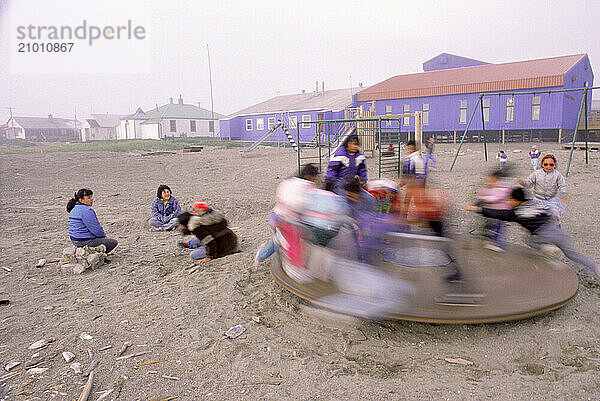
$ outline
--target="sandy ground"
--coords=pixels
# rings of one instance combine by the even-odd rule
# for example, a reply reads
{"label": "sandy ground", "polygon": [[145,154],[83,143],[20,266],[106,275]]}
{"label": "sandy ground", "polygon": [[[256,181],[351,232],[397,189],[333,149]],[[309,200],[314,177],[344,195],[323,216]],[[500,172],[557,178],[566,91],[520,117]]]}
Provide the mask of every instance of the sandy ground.
{"label": "sandy ground", "polygon": [[[148,156],[122,153],[50,153],[0,156],[1,185],[0,200],[0,265],[10,267],[12,272],[0,270],[0,299],[10,299],[10,305],[0,305],[0,362],[21,361],[11,377],[0,373],[0,399],[69,400],[77,399],[87,379],[75,373],[57,352],[72,351],[84,369],[97,360],[91,400],[97,400],[100,391],[118,388],[108,399],[145,400],[167,395],[183,400],[347,400],[469,400],[521,400],[525,399],[600,400],[600,317],[598,313],[599,283],[576,266],[581,284],[577,297],[563,309],[531,319],[511,323],[476,325],[437,325],[403,322],[377,322],[338,317],[316,310],[280,287],[271,279],[266,262],[257,270],[251,269],[255,248],[271,235],[266,222],[278,183],[295,172],[296,156],[290,149],[259,149],[242,159],[236,149],[205,148],[200,154],[168,154]],[[202,199],[224,212],[241,240],[243,252],[212,261],[190,275],[186,269],[193,263],[186,252],[175,247],[180,234],[149,231],[145,224],[157,186],[166,182],[186,209],[195,199]],[[62,273],[57,263],[35,268],[38,258],[57,259],[68,243],[65,204],[75,189],[82,187],[94,189],[95,209],[108,235],[120,239],[110,264],[80,276]],[[483,162],[482,144],[466,144],[453,172],[448,172],[456,145],[437,145],[438,167],[429,182],[448,191],[455,207],[449,223],[455,233],[467,233],[479,227],[479,216],[458,210],[479,186],[481,173],[493,166],[498,145],[490,145],[490,162]],[[574,236],[577,247],[600,263],[598,211],[600,166],[599,153],[591,153],[591,164],[585,166],[583,152],[577,151],[568,180],[570,197],[562,225]],[[27,349],[36,340],[54,338],[52,345],[38,351],[48,370],[35,376],[22,369],[36,351]],[[529,173],[526,144],[504,145],[522,178]],[[564,174],[568,153],[554,144],[542,144],[542,150],[556,152]],[[237,339],[225,339],[224,331],[239,323],[248,330]],[[137,357],[116,361],[118,351],[127,340],[133,344],[125,355],[149,351]],[[523,229],[512,226],[509,235],[514,242],[523,242]],[[444,358],[462,358],[474,362],[472,366],[450,365]],[[368,160],[371,178],[377,174],[375,159]],[[94,339],[80,339],[84,331]]]}

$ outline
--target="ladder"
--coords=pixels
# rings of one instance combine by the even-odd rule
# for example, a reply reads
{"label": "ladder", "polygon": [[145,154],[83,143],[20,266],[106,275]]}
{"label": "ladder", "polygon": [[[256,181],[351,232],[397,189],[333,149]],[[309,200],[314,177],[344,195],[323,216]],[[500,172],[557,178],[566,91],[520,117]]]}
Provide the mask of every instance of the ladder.
{"label": "ladder", "polygon": [[[297,120],[294,119],[289,115],[289,111],[281,114],[282,127],[283,131],[292,147],[296,152],[299,152],[299,145],[293,135],[293,131],[297,131]],[[287,121],[287,124],[284,122]]]}

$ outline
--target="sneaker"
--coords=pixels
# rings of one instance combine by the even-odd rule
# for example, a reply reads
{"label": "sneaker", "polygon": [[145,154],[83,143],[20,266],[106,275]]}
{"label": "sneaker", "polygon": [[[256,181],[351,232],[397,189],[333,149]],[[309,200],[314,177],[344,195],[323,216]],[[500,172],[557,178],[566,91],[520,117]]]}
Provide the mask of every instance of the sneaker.
{"label": "sneaker", "polygon": [[497,252],[504,252],[505,250],[499,246],[493,243],[488,242],[483,245],[484,248],[490,250]]}
{"label": "sneaker", "polygon": [[557,257],[561,252],[561,250],[556,246],[552,244],[542,244],[540,248],[540,253],[542,257],[544,257],[548,259],[553,259]]}
{"label": "sneaker", "polygon": [[462,274],[458,271],[455,272],[449,275],[445,276],[445,280],[447,283],[458,282],[462,281],[463,279],[463,278]]}
{"label": "sneaker", "polygon": [[259,246],[255,254],[253,265],[254,269],[258,269],[259,265],[260,265],[261,261],[259,257],[260,253],[267,243],[265,242]]}
{"label": "sneaker", "polygon": [[178,247],[182,249],[185,249],[189,247],[187,242],[182,241],[178,241],[177,244]]}

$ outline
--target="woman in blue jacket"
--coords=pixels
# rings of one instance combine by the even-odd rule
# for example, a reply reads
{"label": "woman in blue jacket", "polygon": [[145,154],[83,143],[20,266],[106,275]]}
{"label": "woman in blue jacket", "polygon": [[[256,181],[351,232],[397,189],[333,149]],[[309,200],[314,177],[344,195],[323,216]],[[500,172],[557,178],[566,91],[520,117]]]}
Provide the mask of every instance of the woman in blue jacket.
{"label": "woman in blue jacket", "polygon": [[148,222],[151,226],[164,231],[170,230],[177,227],[178,223],[178,217],[181,213],[181,208],[176,198],[171,195],[171,189],[166,185],[159,185],[157,192],[157,196],[154,200],[151,207],[151,217]]}
{"label": "woman in blue jacket", "polygon": [[81,189],[74,193],[73,197],[67,204],[66,209],[69,214],[68,221],[68,233],[73,244],[77,247],[82,247],[86,245],[93,247],[103,244],[106,248],[106,253],[108,253],[116,247],[118,243],[116,239],[107,238],[105,233],[97,218],[96,214],[92,208],[93,202],[93,191],[89,189]]}

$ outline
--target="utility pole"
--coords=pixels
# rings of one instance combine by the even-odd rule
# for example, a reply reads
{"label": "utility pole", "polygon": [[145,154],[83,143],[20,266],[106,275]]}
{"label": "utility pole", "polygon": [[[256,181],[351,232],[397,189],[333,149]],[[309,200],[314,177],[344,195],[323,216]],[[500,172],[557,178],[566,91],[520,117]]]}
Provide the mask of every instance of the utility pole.
{"label": "utility pole", "polygon": [[207,56],[208,58],[209,76],[210,85],[211,103],[212,123],[213,125],[213,146],[215,146],[215,139],[216,129],[214,115],[214,107],[213,96],[212,79],[211,66],[210,59],[209,46],[207,42]]}

